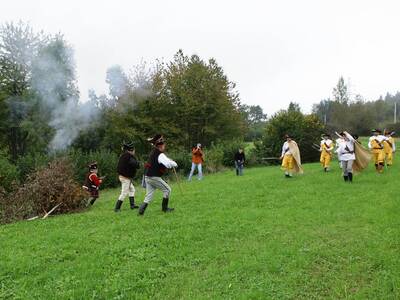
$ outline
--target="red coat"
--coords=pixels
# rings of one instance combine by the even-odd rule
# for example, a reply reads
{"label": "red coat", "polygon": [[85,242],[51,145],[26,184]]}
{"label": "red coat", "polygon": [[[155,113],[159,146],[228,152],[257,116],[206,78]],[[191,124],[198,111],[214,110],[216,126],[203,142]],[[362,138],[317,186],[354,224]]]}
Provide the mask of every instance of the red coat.
{"label": "red coat", "polygon": [[102,182],[101,178],[100,180],[96,173],[88,173],[86,179],[85,183],[84,188],[87,189],[91,196],[91,197],[98,198],[99,196],[99,187]]}

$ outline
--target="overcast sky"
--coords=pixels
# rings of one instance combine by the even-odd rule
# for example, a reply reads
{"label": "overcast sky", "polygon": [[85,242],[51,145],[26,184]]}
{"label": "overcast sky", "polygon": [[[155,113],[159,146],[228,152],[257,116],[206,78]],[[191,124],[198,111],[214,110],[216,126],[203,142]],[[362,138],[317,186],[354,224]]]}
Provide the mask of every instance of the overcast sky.
{"label": "overcast sky", "polygon": [[79,86],[83,100],[87,97],[88,89],[92,88],[98,93],[107,92],[105,74],[108,67],[119,63],[126,70],[143,60],[151,62],[158,58],[168,61],[179,48],[187,54],[196,54],[205,59],[213,57],[224,69],[230,80],[235,82],[243,103],[261,105],[268,114],[287,107],[290,101],[298,102],[305,112],[311,111],[312,104],[331,96],[332,89],[342,74],[349,83],[352,95],[361,94],[368,100],[373,100],[387,92],[394,93],[400,89],[400,28],[399,23],[400,1],[339,0],[331,1],[314,0],[270,1],[165,0],[155,1],[114,0],[110,1],[78,0],[2,0],[0,12],[0,22],[23,20],[30,23],[35,30],[43,30],[48,33],[61,32],[74,48]]}

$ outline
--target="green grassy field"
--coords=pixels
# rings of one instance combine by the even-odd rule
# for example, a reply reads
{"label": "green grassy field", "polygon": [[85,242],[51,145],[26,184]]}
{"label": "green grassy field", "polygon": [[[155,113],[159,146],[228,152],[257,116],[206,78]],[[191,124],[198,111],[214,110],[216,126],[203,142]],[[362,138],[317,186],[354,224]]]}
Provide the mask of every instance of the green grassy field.
{"label": "green grassy field", "polygon": [[[176,209],[175,213],[165,214],[160,211],[160,193],[149,207],[144,217],[139,217],[124,204],[122,213],[116,214],[112,211],[118,190],[104,191],[98,203],[87,212],[54,217],[44,220],[21,222],[0,227],[0,299],[263,299],[400,299],[400,234],[399,165],[378,176],[372,169],[356,176],[352,185],[344,183],[335,162],[334,170],[325,175],[318,164],[305,165],[305,175],[286,180],[278,167],[247,169],[244,177],[235,177],[233,171],[207,176],[202,182],[183,183],[184,196],[180,195],[178,188],[174,185],[171,203]],[[145,194],[140,189],[137,198],[142,200]]]}

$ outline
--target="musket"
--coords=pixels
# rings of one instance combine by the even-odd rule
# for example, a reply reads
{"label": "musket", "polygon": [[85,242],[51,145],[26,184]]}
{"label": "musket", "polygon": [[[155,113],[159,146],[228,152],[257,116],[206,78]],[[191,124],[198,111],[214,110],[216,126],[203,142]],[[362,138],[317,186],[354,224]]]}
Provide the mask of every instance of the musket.
{"label": "musket", "polygon": [[260,158],[263,160],[280,160],[280,158],[278,157],[268,157],[264,158]]}
{"label": "musket", "polygon": [[181,193],[182,197],[184,196],[183,190],[178,176],[175,168],[173,168],[173,171],[175,175],[177,182],[179,188]]}
{"label": "musket", "polygon": [[316,144],[312,144],[312,148],[317,151],[320,151],[320,146],[319,148]]}

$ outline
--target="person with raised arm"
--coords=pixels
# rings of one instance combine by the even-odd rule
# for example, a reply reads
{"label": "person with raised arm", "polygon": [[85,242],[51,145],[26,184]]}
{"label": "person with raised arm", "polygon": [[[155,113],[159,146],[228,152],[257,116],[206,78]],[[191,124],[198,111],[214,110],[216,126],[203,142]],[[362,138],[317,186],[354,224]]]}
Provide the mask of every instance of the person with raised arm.
{"label": "person with raised arm", "polygon": [[146,195],[143,203],[140,205],[138,214],[143,215],[147,207],[152,200],[155,192],[158,188],[163,193],[162,206],[162,212],[171,212],[175,209],[168,206],[171,192],[171,187],[161,177],[166,173],[167,169],[177,168],[178,167],[177,163],[166,156],[164,152],[165,152],[166,144],[164,137],[160,134],[159,134],[148,140],[153,146],[151,153],[150,153],[148,161],[145,166],[145,177]]}
{"label": "person with raised arm", "polygon": [[330,139],[330,135],[325,133],[322,137],[323,138],[320,144],[320,153],[321,151],[320,160],[321,164],[324,169],[324,172],[328,172],[330,169],[330,164],[332,157],[333,153],[334,145],[333,141]]}

